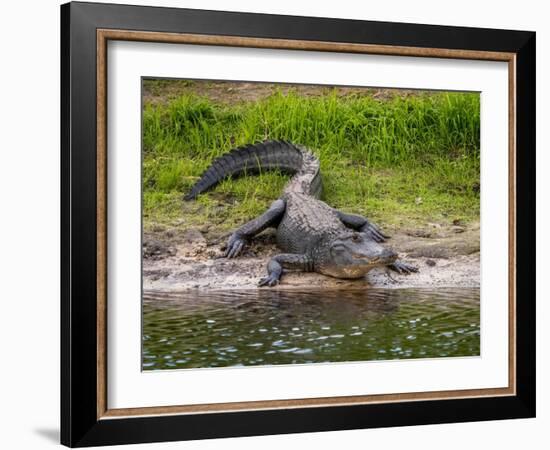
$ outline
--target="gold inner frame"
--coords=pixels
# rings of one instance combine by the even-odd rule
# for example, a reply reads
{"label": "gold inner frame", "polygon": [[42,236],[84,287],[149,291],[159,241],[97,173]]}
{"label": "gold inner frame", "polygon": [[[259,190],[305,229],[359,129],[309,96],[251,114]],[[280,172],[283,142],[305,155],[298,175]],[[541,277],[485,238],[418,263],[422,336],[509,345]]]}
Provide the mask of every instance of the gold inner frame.
{"label": "gold inner frame", "polygon": [[[107,29],[97,29],[97,355],[97,419],[110,419],[133,416],[144,416],[227,412],[236,411],[333,406],[411,401],[452,399],[480,397],[513,396],[516,392],[516,266],[515,262],[516,246],[515,226],[516,214],[515,130],[516,126],[516,53],[380,45],[348,43],[255,38],[228,36],[168,33]],[[494,388],[350,396],[254,401],[192,405],[155,406],[134,408],[109,409],[107,403],[107,229],[107,113],[107,44],[108,40],[114,40],[223,46],[354,53],[499,61],[508,62],[509,84],[509,143],[508,147],[509,171],[509,230],[508,235],[509,257],[509,293],[508,298],[509,306],[509,356],[508,387]]]}

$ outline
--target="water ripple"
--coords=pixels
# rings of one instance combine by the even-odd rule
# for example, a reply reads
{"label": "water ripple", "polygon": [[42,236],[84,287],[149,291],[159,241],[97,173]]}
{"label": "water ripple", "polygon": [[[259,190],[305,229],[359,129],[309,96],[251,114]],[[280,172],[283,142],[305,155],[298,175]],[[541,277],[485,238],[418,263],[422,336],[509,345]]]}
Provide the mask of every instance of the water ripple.
{"label": "water ripple", "polygon": [[480,328],[479,321],[479,289],[381,289],[338,291],[310,291],[306,292],[267,290],[229,291],[192,291],[168,293],[144,292],[143,304],[142,366],[144,370],[330,362],[378,360],[479,355]]}

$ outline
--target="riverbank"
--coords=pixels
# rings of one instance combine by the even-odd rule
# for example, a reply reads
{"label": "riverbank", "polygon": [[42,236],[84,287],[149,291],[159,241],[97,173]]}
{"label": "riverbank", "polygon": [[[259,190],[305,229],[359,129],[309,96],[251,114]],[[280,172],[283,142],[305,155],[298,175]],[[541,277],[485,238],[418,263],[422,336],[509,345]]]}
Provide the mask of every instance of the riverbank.
{"label": "riverbank", "polygon": [[419,272],[406,276],[376,268],[363,280],[339,280],[317,274],[289,273],[275,289],[325,288],[330,289],[370,286],[390,288],[479,286],[479,108],[479,93],[440,92],[219,81],[146,79],[143,83],[143,277],[145,289],[172,291],[183,289],[256,289],[270,257],[281,252],[276,248],[273,230],[267,230],[257,237],[238,258],[229,260],[222,257],[227,237],[238,227],[263,213],[282,191],[290,176],[274,171],[225,180],[193,201],[183,201],[183,195],[187,193],[214,159],[238,146],[265,139],[283,139],[306,146],[319,158],[323,183],[323,200],[333,208],[367,217],[393,238],[386,243],[400,253],[401,258],[419,267]]}
{"label": "riverbank", "polygon": [[[143,248],[143,286],[145,290],[168,291],[195,289],[256,289],[258,281],[265,273],[265,267],[270,257],[280,252],[275,245],[274,230],[266,230],[254,239],[239,258],[233,259],[223,258],[223,249],[229,233],[221,233],[209,225],[185,230],[159,225],[144,233]],[[286,273],[277,287],[264,289],[301,289],[314,287],[318,289],[335,289],[371,287],[396,288],[421,287],[480,287],[479,222],[467,224],[457,221],[453,223],[427,223],[420,227],[384,229],[393,235],[385,244],[399,252],[401,258],[419,268],[418,274],[400,275],[382,268],[373,269],[363,280],[341,280],[313,273]]]}

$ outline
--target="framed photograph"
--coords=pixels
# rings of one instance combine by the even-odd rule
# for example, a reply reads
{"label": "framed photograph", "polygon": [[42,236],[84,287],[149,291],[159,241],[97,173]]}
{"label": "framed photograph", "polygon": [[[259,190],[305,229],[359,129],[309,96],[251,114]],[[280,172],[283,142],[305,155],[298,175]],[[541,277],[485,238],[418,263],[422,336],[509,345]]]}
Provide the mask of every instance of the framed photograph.
{"label": "framed photograph", "polygon": [[61,442],[70,447],[535,417],[535,32],[70,2],[61,6],[61,200],[62,204],[61,255]]}

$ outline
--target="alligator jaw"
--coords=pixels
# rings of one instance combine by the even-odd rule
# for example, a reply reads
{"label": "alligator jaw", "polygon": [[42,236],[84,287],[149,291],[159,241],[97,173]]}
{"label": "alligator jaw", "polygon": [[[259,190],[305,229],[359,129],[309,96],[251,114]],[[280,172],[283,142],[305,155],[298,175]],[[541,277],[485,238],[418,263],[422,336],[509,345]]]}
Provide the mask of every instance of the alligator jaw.
{"label": "alligator jaw", "polygon": [[369,257],[368,255],[356,254],[352,254],[352,259],[372,266],[387,265],[392,263],[396,261],[398,254],[391,252],[393,253],[387,256],[375,257]]}

